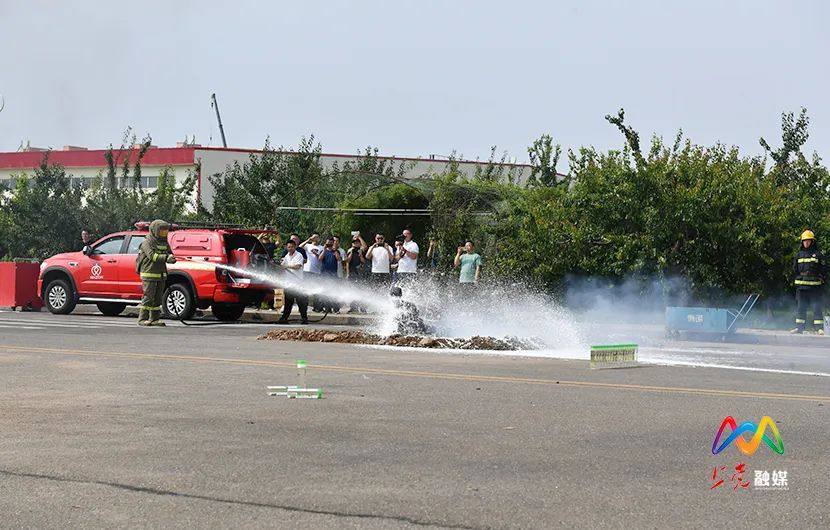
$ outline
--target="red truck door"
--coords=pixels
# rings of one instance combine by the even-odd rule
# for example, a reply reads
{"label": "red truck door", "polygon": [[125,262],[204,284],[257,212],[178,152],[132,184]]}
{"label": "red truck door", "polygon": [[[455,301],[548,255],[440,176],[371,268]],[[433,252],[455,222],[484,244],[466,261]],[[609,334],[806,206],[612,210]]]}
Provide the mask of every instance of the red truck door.
{"label": "red truck door", "polygon": [[103,240],[95,245],[90,256],[82,255],[79,261],[78,268],[74,275],[81,296],[95,297],[100,296],[116,298],[120,296],[118,262],[118,258],[121,253],[125,238],[123,235],[117,235]]}
{"label": "red truck door", "polygon": [[132,299],[140,299],[143,294],[143,289],[141,280],[139,275],[135,269],[135,263],[140,245],[145,239],[147,235],[137,234],[133,234],[129,236],[126,252],[118,257],[118,265],[121,290],[121,294],[126,297]]}

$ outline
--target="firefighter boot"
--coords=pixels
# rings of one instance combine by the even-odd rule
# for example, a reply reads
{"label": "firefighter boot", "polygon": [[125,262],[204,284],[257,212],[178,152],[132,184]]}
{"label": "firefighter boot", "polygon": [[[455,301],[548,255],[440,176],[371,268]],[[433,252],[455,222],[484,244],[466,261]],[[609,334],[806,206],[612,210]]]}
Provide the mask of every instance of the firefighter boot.
{"label": "firefighter boot", "polygon": [[149,321],[147,325],[157,327],[164,327],[167,325],[162,321],[160,319],[160,311],[156,310],[151,310],[149,314],[150,314]]}
{"label": "firefighter boot", "polygon": [[149,323],[148,318],[149,314],[148,310],[144,308],[140,308],[138,318],[138,325],[143,326],[147,326]]}

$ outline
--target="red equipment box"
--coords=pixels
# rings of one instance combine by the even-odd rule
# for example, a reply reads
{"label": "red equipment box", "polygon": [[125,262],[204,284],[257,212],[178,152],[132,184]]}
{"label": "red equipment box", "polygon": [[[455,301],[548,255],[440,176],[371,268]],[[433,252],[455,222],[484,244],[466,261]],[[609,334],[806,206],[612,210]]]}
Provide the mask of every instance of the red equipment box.
{"label": "red equipment box", "polygon": [[42,301],[37,292],[37,284],[40,268],[39,263],[15,262],[0,262],[0,307],[21,308],[39,310],[43,305]]}

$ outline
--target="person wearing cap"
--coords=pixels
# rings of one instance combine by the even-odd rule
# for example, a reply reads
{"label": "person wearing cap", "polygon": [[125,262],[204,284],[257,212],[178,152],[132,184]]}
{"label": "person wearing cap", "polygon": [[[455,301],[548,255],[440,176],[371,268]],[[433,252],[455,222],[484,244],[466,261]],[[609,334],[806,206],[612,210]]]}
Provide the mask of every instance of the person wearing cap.
{"label": "person wearing cap", "polygon": [[798,252],[793,260],[793,269],[794,267],[797,308],[795,321],[796,327],[790,333],[800,334],[804,332],[807,322],[807,311],[811,306],[813,313],[813,325],[817,330],[817,334],[824,334],[823,327],[823,309],[824,285],[826,278],[827,267],[825,258],[818,247],[814,233],[810,230],[805,230],[801,235],[801,245]]}

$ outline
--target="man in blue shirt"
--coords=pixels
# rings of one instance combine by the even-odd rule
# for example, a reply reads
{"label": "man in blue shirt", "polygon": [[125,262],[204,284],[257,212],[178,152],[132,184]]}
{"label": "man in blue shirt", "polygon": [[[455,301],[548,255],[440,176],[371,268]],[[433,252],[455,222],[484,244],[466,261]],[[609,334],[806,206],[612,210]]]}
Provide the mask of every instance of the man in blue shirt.
{"label": "man in blue shirt", "polygon": [[[324,249],[321,258],[321,274],[325,280],[329,285],[337,280],[337,276],[341,258],[340,254],[334,246],[334,241],[332,237],[328,237],[325,242]],[[334,298],[326,296],[320,296],[323,311],[338,313],[340,309],[340,305]]]}

